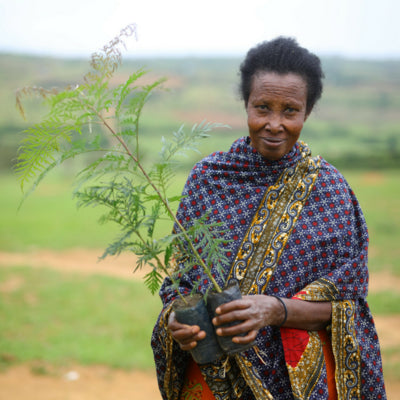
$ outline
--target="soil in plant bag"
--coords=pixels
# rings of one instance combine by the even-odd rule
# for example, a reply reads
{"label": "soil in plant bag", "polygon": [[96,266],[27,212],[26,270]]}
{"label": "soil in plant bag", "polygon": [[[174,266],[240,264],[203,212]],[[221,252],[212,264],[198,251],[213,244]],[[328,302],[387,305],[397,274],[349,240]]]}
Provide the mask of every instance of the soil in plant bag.
{"label": "soil in plant bag", "polygon": [[[229,285],[220,293],[213,291],[208,294],[207,299],[207,306],[210,316],[211,321],[216,315],[215,311],[217,307],[228,302],[239,299],[242,297],[238,283],[234,281],[235,282]],[[232,336],[218,336],[217,334],[217,339],[222,349],[228,354],[233,354],[241,352],[253,346],[254,342],[247,344],[237,344],[232,341]],[[240,323],[240,321],[221,325],[226,327],[235,325]],[[244,336],[247,334],[245,333],[239,336]]]}
{"label": "soil in plant bag", "polygon": [[206,306],[203,298],[199,293],[198,295],[188,296],[184,298],[188,303],[187,305],[182,299],[178,299],[174,302],[173,306],[178,322],[189,325],[198,325],[200,329],[205,331],[206,335],[204,339],[197,342],[197,346],[190,351],[193,358],[197,364],[203,364],[210,363],[223,356],[224,354],[220,346]]}

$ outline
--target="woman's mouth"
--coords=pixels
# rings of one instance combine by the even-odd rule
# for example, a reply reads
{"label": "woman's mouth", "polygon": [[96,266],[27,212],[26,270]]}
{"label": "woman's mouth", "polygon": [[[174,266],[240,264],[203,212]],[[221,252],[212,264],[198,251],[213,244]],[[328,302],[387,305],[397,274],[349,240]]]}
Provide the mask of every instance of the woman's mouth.
{"label": "woman's mouth", "polygon": [[283,143],[283,140],[278,138],[264,137],[260,139],[268,145],[271,146],[277,146]]}

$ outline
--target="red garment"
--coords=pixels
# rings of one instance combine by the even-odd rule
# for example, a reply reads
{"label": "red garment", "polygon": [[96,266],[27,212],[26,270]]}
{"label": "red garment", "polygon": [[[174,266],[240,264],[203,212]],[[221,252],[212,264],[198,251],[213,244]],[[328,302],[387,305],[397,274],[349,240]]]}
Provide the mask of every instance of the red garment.
{"label": "red garment", "polygon": [[187,368],[184,383],[180,395],[180,400],[216,400],[210,389],[205,381],[197,364],[191,359]]}

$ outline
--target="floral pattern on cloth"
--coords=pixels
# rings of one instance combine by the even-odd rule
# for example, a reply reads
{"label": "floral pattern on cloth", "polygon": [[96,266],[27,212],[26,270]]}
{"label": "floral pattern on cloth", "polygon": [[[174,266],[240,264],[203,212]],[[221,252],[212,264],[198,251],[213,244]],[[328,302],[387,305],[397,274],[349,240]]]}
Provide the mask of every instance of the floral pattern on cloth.
{"label": "floral pattern on cloth", "polygon": [[[318,174],[302,209],[289,233],[281,253],[270,268],[267,281],[261,279],[260,284],[252,289],[259,293],[272,294],[285,298],[299,297],[308,301],[332,301],[333,308],[332,331],[332,348],[335,354],[338,399],[386,399],[379,344],[373,321],[366,299],[368,291],[368,271],[367,266],[368,234],[364,218],[355,195],[342,175],[331,165],[321,158]],[[187,226],[195,219],[209,212],[212,221],[223,222],[228,240],[232,240],[227,254],[231,261],[224,278],[215,271],[217,282],[222,285],[228,276],[247,232],[265,194],[274,186],[285,171],[295,168],[309,150],[306,145],[300,142],[280,160],[268,163],[249,143],[249,138],[244,137],[235,141],[228,152],[216,152],[205,158],[192,169],[183,191],[184,197],[179,207],[177,215],[180,222]],[[307,398],[301,390],[296,392],[296,384],[286,362],[281,330],[270,325],[259,330],[255,347],[229,359],[230,375],[228,380],[221,380],[220,384],[227,390],[234,390],[226,398],[247,400],[269,398],[263,395],[263,390],[276,400],[301,399],[328,399],[328,390],[326,366],[322,357],[312,384],[307,387]],[[164,306],[153,332],[152,343],[159,386],[163,399],[179,399],[186,368],[191,356],[180,349],[170,336],[166,326],[168,311],[177,294],[170,287],[170,283],[167,278],[159,292]],[[193,281],[201,281],[197,290],[204,294],[211,284],[200,268],[195,267],[181,280],[179,290],[185,294],[193,288]],[[342,380],[342,366],[356,371],[352,379]],[[355,356],[350,363],[345,353],[348,343],[355,348]],[[311,332],[310,336],[317,349],[321,347],[317,336]],[[206,370],[213,372],[213,366],[201,368],[206,379],[211,379]],[[343,333],[343,327],[352,334],[347,338]],[[240,276],[234,270],[230,277],[236,279]],[[220,363],[228,364],[223,360],[214,364],[216,372]],[[214,393],[216,399],[221,398],[218,393]],[[253,388],[263,388],[259,393]]]}

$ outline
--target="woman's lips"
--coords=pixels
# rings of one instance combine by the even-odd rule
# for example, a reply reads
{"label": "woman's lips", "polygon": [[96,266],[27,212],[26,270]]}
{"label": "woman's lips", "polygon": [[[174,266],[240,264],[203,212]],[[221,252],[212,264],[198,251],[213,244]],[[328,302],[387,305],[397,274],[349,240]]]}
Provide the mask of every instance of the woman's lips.
{"label": "woman's lips", "polygon": [[269,138],[263,137],[262,140],[263,141],[270,146],[278,146],[284,142],[282,139],[274,138]]}

